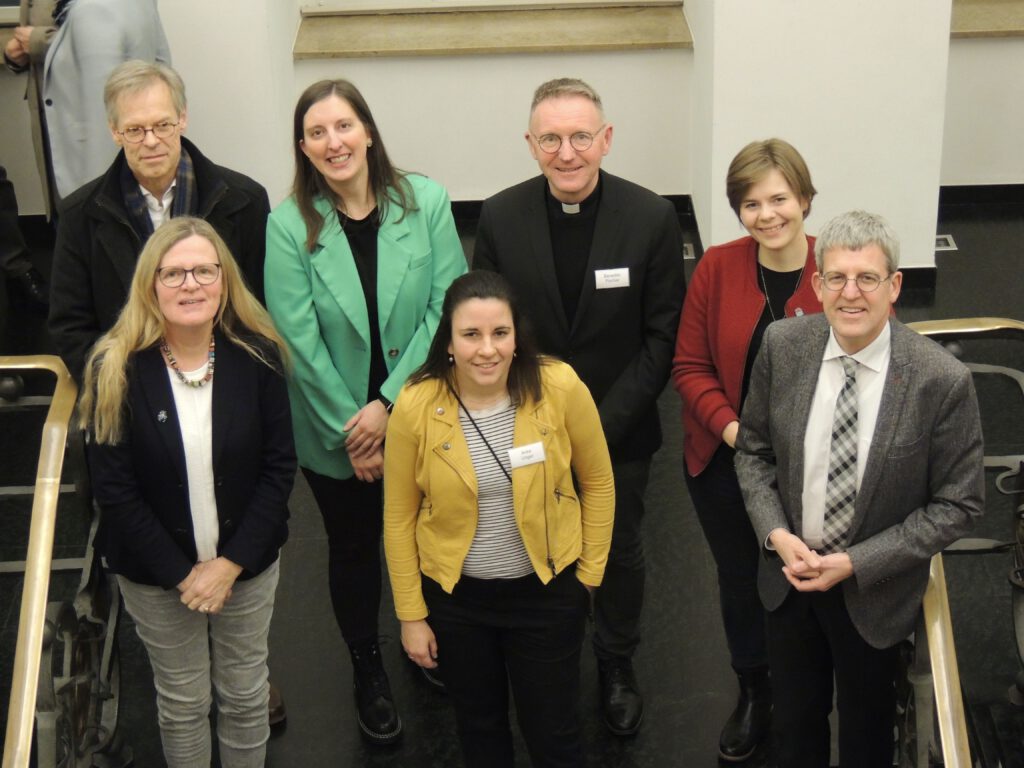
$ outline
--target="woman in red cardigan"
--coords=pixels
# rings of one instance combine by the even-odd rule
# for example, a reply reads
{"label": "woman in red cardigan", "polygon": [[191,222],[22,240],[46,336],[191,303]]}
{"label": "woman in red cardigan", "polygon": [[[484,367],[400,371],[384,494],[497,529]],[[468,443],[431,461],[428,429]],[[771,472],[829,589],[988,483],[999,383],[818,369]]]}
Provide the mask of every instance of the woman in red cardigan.
{"label": "woman in red cardigan", "polygon": [[682,312],[673,364],[673,382],[683,401],[686,477],[691,498],[717,566],[722,615],[733,668],[739,677],[740,697],[720,736],[719,755],[728,762],[748,759],[769,729],[770,699],[763,612],[756,586],[759,546],[745,509],[733,465],[735,439],[752,366],[768,324],[784,317],[822,311],[810,282],[815,270],[813,240],[803,229],[815,192],[804,158],[786,141],[771,139],[747,144],[731,162],[726,179],[729,203],[750,236],[708,249],[695,270]]}

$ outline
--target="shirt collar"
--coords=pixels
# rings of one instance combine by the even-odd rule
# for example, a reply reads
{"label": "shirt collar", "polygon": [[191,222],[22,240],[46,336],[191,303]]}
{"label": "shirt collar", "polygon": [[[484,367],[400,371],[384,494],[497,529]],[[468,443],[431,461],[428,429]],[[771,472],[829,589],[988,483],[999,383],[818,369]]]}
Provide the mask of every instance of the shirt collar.
{"label": "shirt collar", "polygon": [[163,194],[161,199],[159,199],[140,184],[139,188],[147,207],[151,212],[160,213],[164,211],[170,204],[173,200],[177,179],[172,180],[171,184]]}
{"label": "shirt collar", "polygon": [[[884,366],[890,349],[891,341],[891,326],[887,320],[878,336],[868,345],[858,352],[850,356],[859,363],[876,372],[880,372]],[[841,347],[835,337],[834,330],[830,328],[828,340],[822,360],[826,361],[839,358],[848,355]]]}

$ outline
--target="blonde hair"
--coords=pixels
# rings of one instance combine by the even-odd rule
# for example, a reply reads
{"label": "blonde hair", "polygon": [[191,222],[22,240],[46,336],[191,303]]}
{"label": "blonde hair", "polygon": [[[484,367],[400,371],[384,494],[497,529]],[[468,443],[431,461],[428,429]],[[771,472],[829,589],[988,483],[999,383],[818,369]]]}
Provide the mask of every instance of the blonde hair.
{"label": "blonde hair", "polygon": [[82,429],[91,429],[97,443],[113,444],[123,438],[128,365],[132,354],[156,346],[165,334],[165,322],[158,303],[155,284],[157,270],[165,254],[178,243],[192,236],[202,237],[213,245],[220,263],[222,286],[219,309],[213,322],[229,340],[246,350],[252,357],[273,368],[276,364],[265,355],[258,342],[259,337],[274,345],[283,362],[287,361],[288,350],[266,311],[245,285],[239,268],[229,249],[213,227],[202,218],[178,217],[169,220],[159,227],[146,243],[138,259],[127,301],[113,327],[97,341],[87,359],[79,411],[79,424]]}

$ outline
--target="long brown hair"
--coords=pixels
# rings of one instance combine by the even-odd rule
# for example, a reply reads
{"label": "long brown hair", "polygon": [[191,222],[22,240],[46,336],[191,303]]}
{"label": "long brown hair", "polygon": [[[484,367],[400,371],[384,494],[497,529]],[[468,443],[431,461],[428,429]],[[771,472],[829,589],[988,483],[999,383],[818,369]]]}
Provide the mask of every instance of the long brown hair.
{"label": "long brown hair", "polygon": [[372,144],[367,150],[367,161],[370,187],[380,207],[381,221],[386,214],[388,205],[393,203],[402,210],[401,220],[406,212],[417,210],[415,199],[403,172],[396,168],[389,159],[381,136],[368,105],[356,86],[344,79],[316,81],[301,94],[295,108],[293,120],[293,148],[295,155],[295,175],[293,185],[293,194],[307,230],[306,249],[312,252],[324,224],[324,219],[314,206],[315,197],[321,196],[329,200],[335,208],[339,202],[338,196],[302,151],[301,143],[304,138],[304,117],[314,104],[332,96],[340,97],[351,106],[372,140]]}

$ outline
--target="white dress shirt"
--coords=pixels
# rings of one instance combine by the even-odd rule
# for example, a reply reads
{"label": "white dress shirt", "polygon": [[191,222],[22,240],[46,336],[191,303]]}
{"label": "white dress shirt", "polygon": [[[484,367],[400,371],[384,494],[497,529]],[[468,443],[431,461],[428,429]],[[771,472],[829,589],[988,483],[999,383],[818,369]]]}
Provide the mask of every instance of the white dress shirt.
{"label": "white dress shirt", "polygon": [[162,223],[171,217],[171,207],[175,195],[176,179],[174,179],[168,188],[159,199],[141,185],[139,187],[146,205],[154,230],[158,229]]}
{"label": "white dress shirt", "polygon": [[[845,381],[844,369],[839,357],[846,356],[831,330],[824,353],[804,438],[804,464],[802,502],[802,539],[812,549],[821,548],[834,413],[837,399]],[[857,472],[856,487],[860,489],[873,437],[891,354],[891,327],[887,322],[878,337],[862,350],[850,356],[859,363],[856,370],[857,386]]]}
{"label": "white dress shirt", "polygon": [[[203,562],[216,558],[219,539],[219,522],[215,494],[215,482],[212,459],[212,380],[197,388],[189,386],[179,380],[172,369],[167,368],[181,431],[185,457],[189,502],[197,551],[198,561]],[[182,371],[185,378],[191,381],[201,380],[207,374],[208,364],[194,371]]]}

